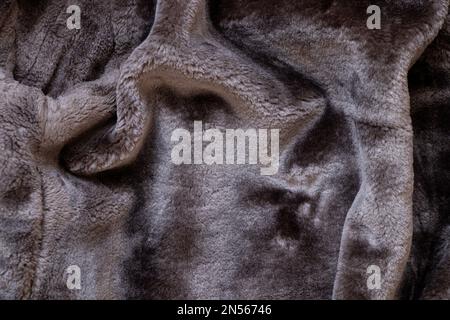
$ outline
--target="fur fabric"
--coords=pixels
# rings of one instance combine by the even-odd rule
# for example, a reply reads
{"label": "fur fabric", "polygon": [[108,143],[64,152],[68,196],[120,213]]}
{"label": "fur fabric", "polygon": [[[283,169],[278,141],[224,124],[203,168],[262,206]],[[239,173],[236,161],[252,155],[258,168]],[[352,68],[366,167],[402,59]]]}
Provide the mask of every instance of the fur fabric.
{"label": "fur fabric", "polygon": [[[246,0],[210,0],[42,1],[10,0],[0,2],[0,297],[6,299],[450,299],[450,147],[450,19],[447,0],[376,0],[381,10],[381,29],[367,28],[367,9],[373,2],[364,0]],[[171,162],[171,133],[178,128],[193,129],[193,121],[202,121],[209,128],[275,128],[280,130],[280,169],[274,176],[261,176],[258,165],[176,165]],[[81,289],[68,290],[65,279],[67,266],[78,265],[81,271]],[[66,8],[74,3],[81,8],[81,29],[68,29]],[[375,290],[368,287],[368,267],[374,265],[381,269],[381,286]]]}

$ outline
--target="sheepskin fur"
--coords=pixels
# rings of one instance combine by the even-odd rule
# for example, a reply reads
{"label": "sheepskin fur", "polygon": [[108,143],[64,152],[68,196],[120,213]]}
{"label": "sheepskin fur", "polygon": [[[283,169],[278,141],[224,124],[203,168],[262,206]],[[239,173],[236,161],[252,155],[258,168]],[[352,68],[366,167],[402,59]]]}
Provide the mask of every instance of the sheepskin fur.
{"label": "sheepskin fur", "polygon": [[[378,1],[354,0],[113,0],[40,1],[10,0],[0,2],[0,297],[6,299],[450,299],[450,144],[450,19],[447,0],[382,0]],[[195,120],[202,121],[207,128],[271,128],[280,130],[280,169],[274,176],[261,176],[258,165],[176,165],[171,162],[171,133],[178,128],[192,129]],[[69,290],[66,285],[66,267],[73,265],[81,267],[81,290]],[[81,8],[81,30],[66,28],[67,6],[75,4]],[[381,29],[367,29],[367,8],[374,3],[381,8]],[[380,266],[381,286],[376,290],[367,287],[369,265]]]}

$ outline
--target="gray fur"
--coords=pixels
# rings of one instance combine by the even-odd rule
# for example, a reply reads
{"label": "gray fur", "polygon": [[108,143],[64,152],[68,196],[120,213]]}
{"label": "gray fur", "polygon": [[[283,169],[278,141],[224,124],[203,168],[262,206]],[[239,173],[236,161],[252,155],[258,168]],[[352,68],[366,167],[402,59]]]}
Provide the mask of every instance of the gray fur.
{"label": "gray fur", "polygon": [[[368,30],[366,9],[372,2],[363,0],[239,1],[174,0],[76,1],[82,11],[82,29],[67,30],[65,9],[73,1],[7,1],[0,3],[0,297],[8,299],[374,299],[450,299],[449,150],[450,35],[447,0],[377,1],[382,10],[382,30]],[[193,120],[200,120],[212,128],[280,128],[280,171],[272,177],[260,176],[258,166],[242,165],[215,166],[199,165],[176,166],[170,162],[171,132],[177,128],[192,129]],[[82,270],[82,290],[68,291],[64,276],[66,267],[76,264]],[[379,265],[382,271],[381,289],[369,290],[366,284],[369,265]]]}

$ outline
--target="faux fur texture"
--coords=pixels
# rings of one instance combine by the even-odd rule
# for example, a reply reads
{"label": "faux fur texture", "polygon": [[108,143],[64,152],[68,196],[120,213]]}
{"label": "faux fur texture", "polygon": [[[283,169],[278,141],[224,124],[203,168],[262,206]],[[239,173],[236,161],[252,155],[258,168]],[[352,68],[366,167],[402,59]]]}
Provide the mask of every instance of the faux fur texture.
{"label": "faux fur texture", "polygon": [[[450,122],[450,22],[447,0],[381,0],[376,2],[363,0],[257,0],[159,0],[41,1],[8,0],[0,2],[0,298],[10,299],[331,299],[450,299],[449,136]],[[191,130],[194,120],[202,121],[209,128],[280,128],[280,171],[272,176],[261,176],[257,165],[174,165],[171,161],[171,132],[179,127]],[[82,272],[80,291],[66,288],[66,267],[77,264]],[[74,3],[81,8],[81,30],[68,30],[66,8]],[[381,8],[381,30],[368,30],[366,8],[373,3]],[[381,288],[369,290],[367,268],[373,264],[381,268]]]}

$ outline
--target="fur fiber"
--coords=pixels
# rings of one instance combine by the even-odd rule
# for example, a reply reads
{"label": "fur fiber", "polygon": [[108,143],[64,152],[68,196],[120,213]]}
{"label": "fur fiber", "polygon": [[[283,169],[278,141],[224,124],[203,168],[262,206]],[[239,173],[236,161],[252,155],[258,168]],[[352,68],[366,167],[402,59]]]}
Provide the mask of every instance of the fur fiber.
{"label": "fur fiber", "polygon": [[[374,1],[358,0],[158,0],[41,1],[7,0],[0,2],[0,298],[11,299],[450,299],[450,19],[447,0],[376,0],[382,11],[381,30],[368,30],[366,9]],[[273,176],[260,176],[258,166],[242,165],[175,165],[170,161],[171,132],[177,128],[191,129],[194,119],[216,128],[280,128],[280,170]],[[82,290],[68,290],[64,278],[66,267],[77,264],[82,272]],[[81,30],[68,30],[66,8],[73,3],[81,7]],[[368,290],[366,270],[371,264],[381,267],[381,289]]]}

